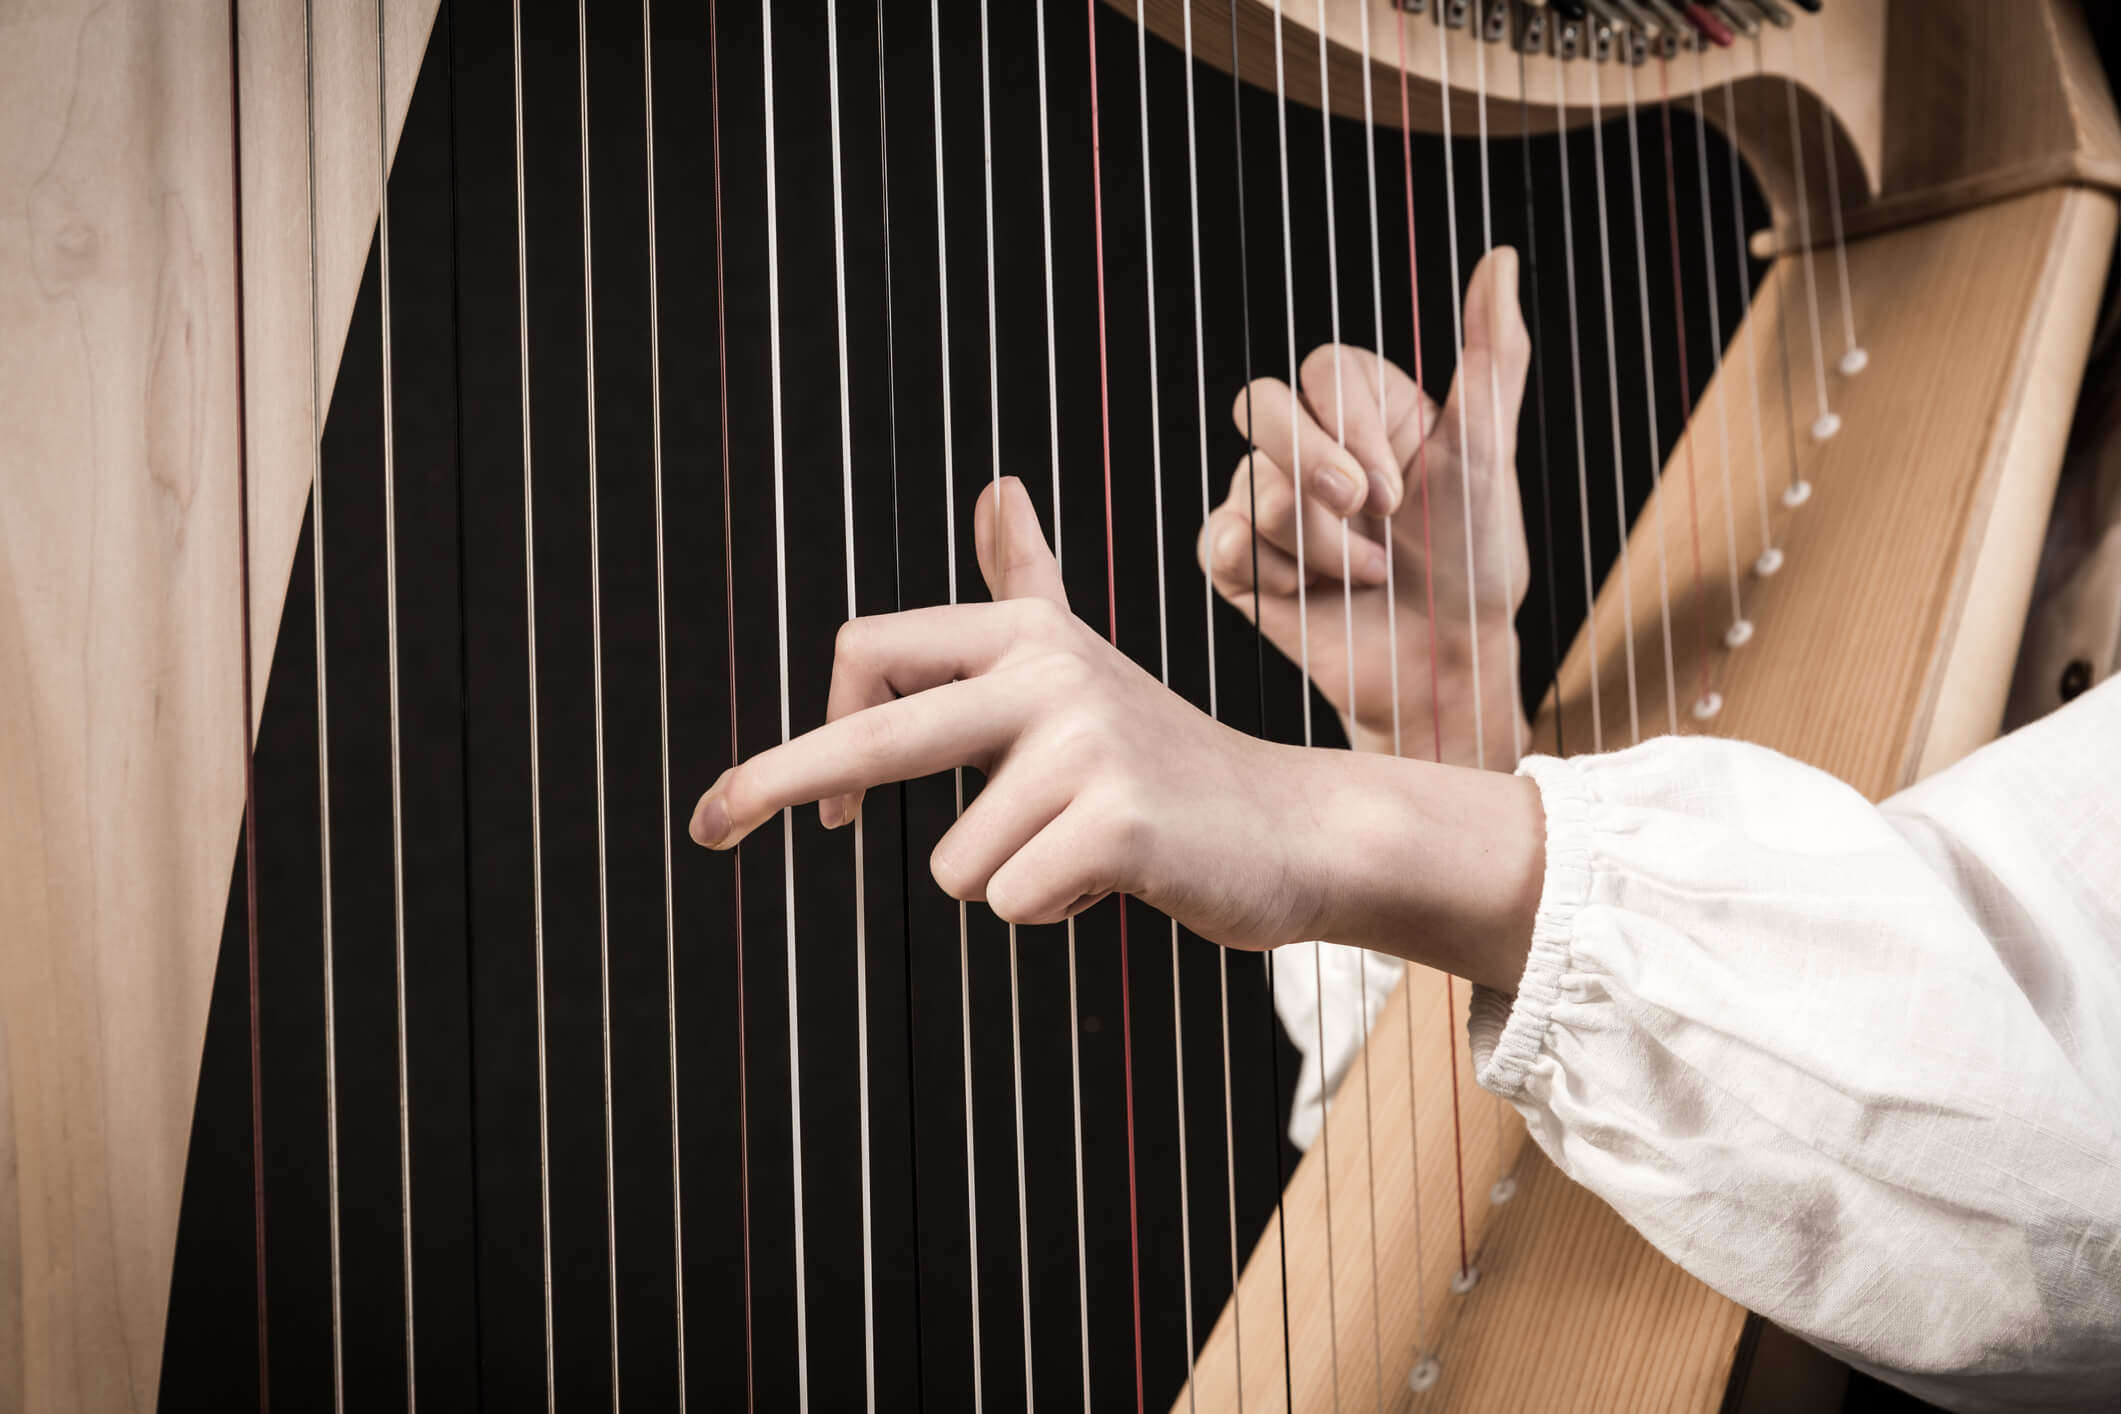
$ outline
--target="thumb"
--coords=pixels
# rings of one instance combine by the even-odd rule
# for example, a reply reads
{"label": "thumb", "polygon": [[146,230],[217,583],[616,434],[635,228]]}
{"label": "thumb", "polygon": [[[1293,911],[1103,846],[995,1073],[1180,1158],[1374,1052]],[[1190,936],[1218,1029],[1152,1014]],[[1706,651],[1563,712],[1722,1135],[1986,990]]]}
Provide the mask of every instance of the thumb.
{"label": "thumb", "polygon": [[1498,247],[1487,254],[1476,269],[1465,297],[1465,343],[1460,367],[1454,378],[1445,411],[1446,419],[1456,420],[1463,402],[1467,435],[1479,461],[1492,467],[1498,449],[1488,445],[1499,432],[1504,448],[1514,445],[1515,431],[1523,400],[1531,347],[1518,300],[1518,254],[1510,247]]}
{"label": "thumb", "polygon": [[975,546],[980,568],[993,599],[1045,598],[1066,608],[1067,598],[1058,564],[1047,544],[1035,510],[1020,479],[1007,476],[984,489],[975,508]]}

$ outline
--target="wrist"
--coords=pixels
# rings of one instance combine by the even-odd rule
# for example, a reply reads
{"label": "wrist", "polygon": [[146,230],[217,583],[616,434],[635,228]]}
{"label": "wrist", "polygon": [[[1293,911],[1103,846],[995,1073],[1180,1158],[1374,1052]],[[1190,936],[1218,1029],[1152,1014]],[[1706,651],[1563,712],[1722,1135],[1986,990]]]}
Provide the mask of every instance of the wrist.
{"label": "wrist", "polygon": [[1544,817],[1537,786],[1525,778],[1416,761],[1320,752],[1315,767],[1320,830],[1298,832],[1311,854],[1305,872],[1316,904],[1314,926],[1304,934],[1385,952],[1510,992],[1522,976],[1544,877]]}
{"label": "wrist", "polygon": [[[1401,690],[1396,725],[1391,711],[1367,714],[1360,720],[1340,716],[1351,747],[1359,751],[1503,771],[1511,771],[1532,740],[1518,685],[1517,643],[1513,632],[1495,630],[1482,635],[1477,656],[1465,634],[1438,637],[1434,691],[1430,684],[1430,661],[1425,643],[1401,664]],[[1476,660],[1480,693],[1474,693]]]}

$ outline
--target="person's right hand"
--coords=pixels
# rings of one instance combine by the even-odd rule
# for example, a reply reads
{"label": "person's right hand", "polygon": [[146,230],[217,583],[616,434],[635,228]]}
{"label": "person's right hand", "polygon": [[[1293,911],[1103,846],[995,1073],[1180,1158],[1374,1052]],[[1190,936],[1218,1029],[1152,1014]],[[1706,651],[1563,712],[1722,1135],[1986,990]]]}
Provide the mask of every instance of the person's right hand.
{"label": "person's right hand", "polygon": [[[1500,247],[1480,262],[1466,295],[1464,359],[1441,410],[1406,373],[1367,349],[1321,346],[1303,362],[1299,397],[1280,379],[1260,378],[1238,395],[1232,416],[1254,445],[1199,539],[1199,554],[1219,593],[1251,618],[1256,550],[1258,620],[1267,638],[1293,660],[1300,656],[1297,497],[1290,464],[1301,465],[1303,582],[1308,608],[1308,669],[1319,690],[1339,712],[1354,744],[1390,752],[1394,737],[1393,671],[1396,659],[1402,749],[1411,756],[1431,754],[1431,631],[1436,668],[1434,696],[1446,761],[1474,762],[1473,661],[1479,660],[1485,762],[1511,768],[1512,718],[1521,718],[1516,682],[1514,617],[1530,582],[1514,456],[1530,346],[1517,301],[1517,254]],[[1392,560],[1398,641],[1390,633],[1385,586],[1388,545]],[[1352,641],[1342,600],[1344,583],[1351,592]]]}

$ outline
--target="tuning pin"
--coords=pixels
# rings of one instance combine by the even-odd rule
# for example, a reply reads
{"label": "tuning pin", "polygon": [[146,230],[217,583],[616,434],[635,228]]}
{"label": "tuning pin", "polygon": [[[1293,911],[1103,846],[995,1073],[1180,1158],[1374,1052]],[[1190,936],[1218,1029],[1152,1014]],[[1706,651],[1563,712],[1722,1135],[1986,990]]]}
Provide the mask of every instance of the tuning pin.
{"label": "tuning pin", "polygon": [[1689,3],[1686,7],[1686,16],[1704,38],[1720,47],[1729,47],[1736,41],[1732,30],[1713,12],[1706,5],[1699,3]]}
{"label": "tuning pin", "polygon": [[1661,39],[1664,49],[1664,57],[1670,58],[1675,50],[1692,50],[1699,45],[1699,36],[1690,22],[1666,0],[1639,0],[1658,19],[1661,29]]}
{"label": "tuning pin", "polygon": [[1520,53],[1530,55],[1542,55],[1547,52],[1549,19],[1545,0],[1527,0],[1517,32],[1515,46]]}
{"label": "tuning pin", "polygon": [[1732,28],[1747,37],[1757,37],[1760,32],[1760,16],[1741,0],[1714,0],[1714,11]]}
{"label": "tuning pin", "polygon": [[1746,0],[1752,7],[1763,15],[1765,19],[1779,28],[1788,29],[1794,25],[1794,16],[1777,0]]}
{"label": "tuning pin", "polygon": [[1510,25],[1510,8],[1508,0],[1485,0],[1479,33],[1482,39],[1490,43],[1500,43],[1508,37]]}
{"label": "tuning pin", "polygon": [[1458,29],[1466,28],[1471,14],[1472,0],[1437,0],[1437,16],[1440,23],[1449,28]]}

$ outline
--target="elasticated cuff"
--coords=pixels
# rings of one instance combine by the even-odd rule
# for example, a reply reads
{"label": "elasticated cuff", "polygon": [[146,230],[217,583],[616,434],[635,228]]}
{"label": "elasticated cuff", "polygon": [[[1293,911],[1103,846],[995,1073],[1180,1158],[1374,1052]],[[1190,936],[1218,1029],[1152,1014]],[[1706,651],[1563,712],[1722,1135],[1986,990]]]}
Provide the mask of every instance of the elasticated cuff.
{"label": "elasticated cuff", "polygon": [[1587,899],[1590,880],[1590,803],[1579,769],[1565,760],[1534,755],[1519,763],[1518,774],[1534,781],[1541,793],[1545,819],[1545,871],[1526,968],[1514,997],[1476,984],[1470,1002],[1468,1027],[1477,1083],[1508,1100],[1520,1098],[1526,1071],[1543,1044],[1571,949],[1576,917]]}

